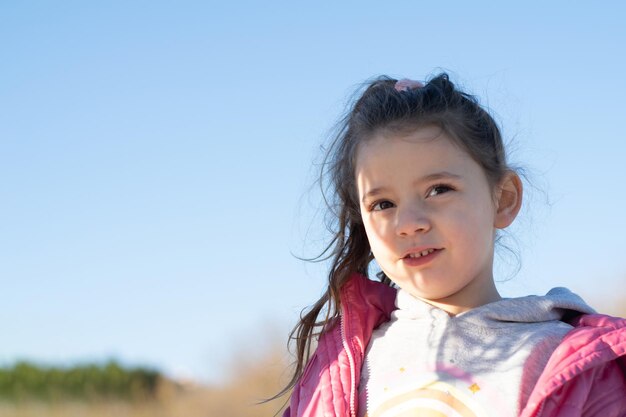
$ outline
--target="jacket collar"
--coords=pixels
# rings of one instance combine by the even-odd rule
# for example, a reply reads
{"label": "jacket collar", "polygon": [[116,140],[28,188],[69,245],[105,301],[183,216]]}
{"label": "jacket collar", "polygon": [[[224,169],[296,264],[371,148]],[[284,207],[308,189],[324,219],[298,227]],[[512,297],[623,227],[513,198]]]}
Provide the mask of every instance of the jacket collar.
{"label": "jacket collar", "polygon": [[341,289],[341,312],[346,338],[354,354],[359,355],[354,359],[361,360],[374,329],[390,319],[391,312],[395,309],[396,289],[380,282],[373,281],[362,275],[354,273]]}

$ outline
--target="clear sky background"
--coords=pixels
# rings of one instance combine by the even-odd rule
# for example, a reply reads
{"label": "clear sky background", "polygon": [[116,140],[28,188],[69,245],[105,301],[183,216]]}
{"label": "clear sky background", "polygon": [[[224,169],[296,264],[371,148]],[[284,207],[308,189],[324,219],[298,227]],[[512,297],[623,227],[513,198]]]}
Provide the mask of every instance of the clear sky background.
{"label": "clear sky background", "polygon": [[23,359],[55,364],[115,358],[129,364],[152,365],[172,375],[217,382],[224,377],[225,364],[240,352],[259,350],[285,337],[301,309],[317,299],[324,283],[327,264],[307,265],[291,255],[314,256],[325,238],[318,190],[313,185],[321,146],[357,84],[377,74],[424,79],[443,70],[490,109],[512,143],[511,161],[527,168],[531,182],[523,215],[510,230],[516,241],[509,243],[522,259],[520,272],[506,262],[497,268],[504,296],[544,293],[553,286],[567,286],[582,294],[600,311],[625,299],[626,99],[626,7],[623,2],[415,2],[288,2],[116,1],[102,2],[2,1],[0,13],[0,365]]}

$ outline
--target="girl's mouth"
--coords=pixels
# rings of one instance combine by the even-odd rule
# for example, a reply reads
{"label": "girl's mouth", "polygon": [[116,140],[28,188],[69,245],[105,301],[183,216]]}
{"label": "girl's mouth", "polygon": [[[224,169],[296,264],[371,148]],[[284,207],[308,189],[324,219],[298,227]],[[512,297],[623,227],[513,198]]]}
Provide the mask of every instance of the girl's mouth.
{"label": "girl's mouth", "polygon": [[420,252],[412,253],[409,254],[405,257],[413,258],[417,258],[428,255],[436,250],[433,248],[430,249],[424,250]]}
{"label": "girl's mouth", "polygon": [[435,258],[443,249],[428,248],[424,250],[410,253],[405,256],[402,260],[405,265],[410,266],[420,266],[425,264],[429,262]]}

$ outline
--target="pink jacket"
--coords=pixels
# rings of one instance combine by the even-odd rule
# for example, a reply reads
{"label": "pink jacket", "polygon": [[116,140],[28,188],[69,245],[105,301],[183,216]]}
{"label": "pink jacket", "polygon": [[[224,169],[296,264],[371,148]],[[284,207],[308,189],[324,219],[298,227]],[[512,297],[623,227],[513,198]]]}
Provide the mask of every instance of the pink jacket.
{"label": "pink jacket", "polygon": [[[626,417],[626,320],[602,315],[581,315],[570,323],[576,327],[567,334],[550,359],[519,417]],[[374,329],[389,318],[395,307],[395,289],[355,274],[344,286],[341,291],[342,303],[340,320],[321,336],[317,347],[291,397],[290,406],[282,417],[357,417],[357,408],[358,383],[367,346]]]}

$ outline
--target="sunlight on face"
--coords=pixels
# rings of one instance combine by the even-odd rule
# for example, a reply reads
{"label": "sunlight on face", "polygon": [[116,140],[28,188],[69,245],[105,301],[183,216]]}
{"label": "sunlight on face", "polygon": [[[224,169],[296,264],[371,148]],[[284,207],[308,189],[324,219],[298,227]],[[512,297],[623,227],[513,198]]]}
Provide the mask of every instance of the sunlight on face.
{"label": "sunlight on face", "polygon": [[392,281],[405,290],[454,314],[499,299],[492,277],[496,209],[491,188],[483,170],[470,156],[436,126],[421,128],[407,135],[377,135],[359,146],[355,171],[362,218],[372,252],[379,266]]}

